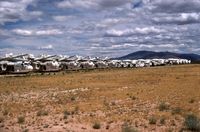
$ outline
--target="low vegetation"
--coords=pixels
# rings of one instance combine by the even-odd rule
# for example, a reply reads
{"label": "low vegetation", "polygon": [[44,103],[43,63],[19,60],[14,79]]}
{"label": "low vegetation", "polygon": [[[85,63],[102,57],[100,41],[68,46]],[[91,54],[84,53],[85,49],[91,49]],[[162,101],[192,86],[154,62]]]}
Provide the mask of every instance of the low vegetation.
{"label": "low vegetation", "polygon": [[4,117],[0,116],[0,122],[1,124],[4,120]]}
{"label": "low vegetation", "polygon": [[126,122],[125,124],[123,124],[122,128],[122,132],[138,132],[136,128],[132,126],[127,124]]}
{"label": "low vegetation", "polygon": [[28,130],[27,128],[22,131],[23,132],[29,132],[29,128]]}
{"label": "low vegetation", "polygon": [[48,115],[48,111],[42,110],[41,110],[37,112],[37,116],[47,116]]}
{"label": "low vegetation", "polygon": [[71,113],[67,110],[65,109],[63,112],[64,115],[70,115]]}
{"label": "low vegetation", "polygon": [[77,114],[79,111],[79,106],[76,106],[74,109],[74,113]]}
{"label": "low vegetation", "polygon": [[67,110],[64,110],[63,113],[64,117],[63,115],[63,119],[67,119],[70,114],[71,113]]}
{"label": "low vegetation", "polygon": [[180,107],[175,107],[177,108],[173,108],[171,112],[172,115],[179,114],[181,114],[182,110]]}
{"label": "low vegetation", "polygon": [[24,116],[20,116],[17,118],[17,122],[20,124],[24,123],[25,121],[25,117]]}
{"label": "low vegetation", "polygon": [[194,103],[196,101],[194,99],[190,99],[189,102],[190,103]]}
{"label": "low vegetation", "polygon": [[99,122],[95,122],[93,125],[93,128],[96,129],[100,129],[101,128],[101,124]]}
{"label": "low vegetation", "polygon": [[160,119],[160,124],[163,125],[165,124],[166,120],[166,119],[163,115]]}
{"label": "low vegetation", "polygon": [[134,100],[138,99],[134,96],[131,96],[129,97],[133,100]]}
{"label": "low vegetation", "polygon": [[76,97],[74,96],[72,96],[71,99],[71,101],[75,101]]}
{"label": "low vegetation", "polygon": [[193,131],[200,131],[200,120],[197,116],[193,114],[190,114],[185,117],[185,122],[184,123],[187,129]]}
{"label": "low vegetation", "polygon": [[149,118],[149,124],[156,124],[157,120],[156,117],[152,116]]}
{"label": "low vegetation", "polygon": [[159,111],[164,111],[169,109],[169,105],[167,103],[163,102],[162,101],[159,105]]}
{"label": "low vegetation", "polygon": [[9,113],[7,109],[6,108],[3,112],[4,117],[5,116],[9,114],[7,113]]}

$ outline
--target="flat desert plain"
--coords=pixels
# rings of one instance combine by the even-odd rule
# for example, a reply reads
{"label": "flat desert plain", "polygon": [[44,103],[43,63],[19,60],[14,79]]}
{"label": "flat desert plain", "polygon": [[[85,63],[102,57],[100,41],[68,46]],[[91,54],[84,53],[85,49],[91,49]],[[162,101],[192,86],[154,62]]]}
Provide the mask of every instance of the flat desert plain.
{"label": "flat desert plain", "polygon": [[185,118],[188,114],[192,114],[198,117],[200,116],[200,65],[191,64],[189,65],[167,66],[158,67],[121,69],[108,69],[72,72],[63,72],[38,75],[30,75],[22,77],[0,77],[0,132],[36,132],[40,131],[49,132],[93,132],[97,131],[102,132],[136,132],[168,132],[189,131],[185,125]]}

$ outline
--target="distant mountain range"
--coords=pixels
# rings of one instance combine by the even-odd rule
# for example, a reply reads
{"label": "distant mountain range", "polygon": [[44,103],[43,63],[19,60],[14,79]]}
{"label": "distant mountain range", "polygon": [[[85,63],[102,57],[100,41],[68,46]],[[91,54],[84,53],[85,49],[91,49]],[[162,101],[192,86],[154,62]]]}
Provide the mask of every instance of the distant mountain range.
{"label": "distant mountain range", "polygon": [[123,60],[124,59],[151,59],[155,58],[160,59],[175,58],[184,59],[188,59],[192,61],[193,62],[200,62],[200,55],[196,54],[183,54],[179,53],[167,52],[161,52],[145,51],[139,51],[132,53],[115,59],[117,59]]}

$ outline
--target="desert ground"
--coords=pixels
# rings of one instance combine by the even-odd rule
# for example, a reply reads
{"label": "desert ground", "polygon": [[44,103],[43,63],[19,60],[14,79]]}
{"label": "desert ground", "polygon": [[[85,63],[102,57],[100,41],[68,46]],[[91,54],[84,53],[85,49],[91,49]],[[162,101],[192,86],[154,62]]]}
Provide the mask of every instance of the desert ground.
{"label": "desert ground", "polygon": [[168,132],[189,131],[184,124],[186,115],[191,113],[199,117],[200,115],[200,65],[190,64],[189,65],[167,66],[143,68],[113,69],[106,69],[85,71],[65,72],[54,73],[39,75],[38,74],[19,77],[10,77],[0,76],[0,132],[36,132],[40,131],[49,132],[119,132],[132,132],[136,131],[141,132]]}

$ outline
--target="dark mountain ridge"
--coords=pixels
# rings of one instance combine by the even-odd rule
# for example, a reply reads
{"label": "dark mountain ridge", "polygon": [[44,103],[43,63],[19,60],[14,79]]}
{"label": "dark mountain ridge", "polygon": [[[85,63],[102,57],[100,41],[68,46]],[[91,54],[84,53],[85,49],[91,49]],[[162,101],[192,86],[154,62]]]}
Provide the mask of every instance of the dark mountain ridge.
{"label": "dark mountain ridge", "polygon": [[164,59],[173,58],[184,59],[188,59],[192,61],[193,62],[200,62],[200,55],[196,54],[183,54],[179,53],[167,52],[162,52],[146,51],[139,51],[132,53],[121,57],[115,58],[118,59],[122,60],[127,59]]}

